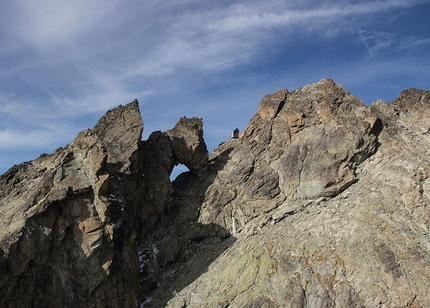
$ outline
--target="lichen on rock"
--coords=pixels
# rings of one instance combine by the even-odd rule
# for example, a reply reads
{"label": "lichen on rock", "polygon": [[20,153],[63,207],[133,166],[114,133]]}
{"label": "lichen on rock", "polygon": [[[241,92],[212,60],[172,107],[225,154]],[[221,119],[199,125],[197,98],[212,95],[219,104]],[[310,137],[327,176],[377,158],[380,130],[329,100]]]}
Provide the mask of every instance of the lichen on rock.
{"label": "lichen on rock", "polygon": [[[323,80],[292,91],[282,90],[263,98],[257,112],[239,138],[225,141],[209,156],[203,139],[203,119],[182,117],[170,131],[152,133],[146,141],[141,140],[143,125],[137,101],[108,111],[91,130],[83,130],[72,143],[50,155],[42,155],[33,161],[13,167],[0,177],[0,307],[21,307],[256,307],[425,307],[429,305],[430,267],[429,235],[430,221],[430,91],[412,89],[403,91],[395,101],[388,103],[379,100],[368,107],[358,98],[330,79]],[[170,173],[179,162],[190,168],[171,182]]]}

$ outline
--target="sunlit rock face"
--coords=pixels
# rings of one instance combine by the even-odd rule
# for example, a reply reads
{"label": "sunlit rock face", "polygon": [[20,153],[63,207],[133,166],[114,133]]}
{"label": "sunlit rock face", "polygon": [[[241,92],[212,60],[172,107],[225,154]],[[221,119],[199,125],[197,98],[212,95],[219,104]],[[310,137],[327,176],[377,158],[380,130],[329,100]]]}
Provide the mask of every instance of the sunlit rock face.
{"label": "sunlit rock face", "polygon": [[[231,140],[221,145],[215,152],[212,159],[215,169],[219,160],[224,164],[215,181],[206,192],[207,197],[202,206],[201,220],[205,222],[211,221],[223,226],[231,232],[250,233],[256,227],[261,227],[269,222],[283,219],[288,213],[302,210],[310,203],[320,199],[335,196],[357,181],[356,170],[360,163],[376,151],[377,137],[382,127],[380,122],[360,100],[329,79],[325,79],[315,84],[290,92],[283,90],[263,98],[258,111],[239,140]],[[228,151],[228,160],[218,159]]]}
{"label": "sunlit rock face", "polygon": [[[143,125],[137,101],[108,111],[91,130],[82,131],[72,143],[50,155],[43,155],[33,161],[13,167],[0,177],[0,307],[337,307],[425,307],[429,305],[430,267],[429,219],[430,191],[430,92],[414,89],[403,91],[394,102],[386,103],[379,100],[369,106],[330,79],[323,80],[293,91],[282,90],[263,98],[256,114],[240,137],[225,141],[209,156],[203,137],[203,120],[198,118],[181,118],[172,130],[152,133],[146,141],[141,140]],[[169,181],[172,170],[179,163],[186,165],[190,171],[179,175],[174,182]]]}

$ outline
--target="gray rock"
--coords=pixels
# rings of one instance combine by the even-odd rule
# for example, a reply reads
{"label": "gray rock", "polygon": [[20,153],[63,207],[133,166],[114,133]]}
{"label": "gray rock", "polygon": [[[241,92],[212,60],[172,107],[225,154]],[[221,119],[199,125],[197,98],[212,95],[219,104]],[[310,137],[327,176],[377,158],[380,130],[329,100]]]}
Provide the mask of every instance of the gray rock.
{"label": "gray rock", "polygon": [[57,150],[51,155],[44,155],[33,161],[12,168],[0,177],[1,201],[0,245],[2,252],[0,278],[0,307],[63,307],[108,306],[112,307],[137,306],[143,296],[138,272],[139,262],[135,249],[138,226],[135,213],[139,212],[137,201],[140,197],[139,188],[140,182],[137,170],[139,166],[138,153],[143,126],[136,101],[125,106],[121,106],[108,112],[92,130],[83,130],[69,146]]}
{"label": "gray rock", "polygon": [[[394,102],[385,103],[380,100],[367,107],[356,97],[331,80],[324,79],[319,82],[293,91],[283,90],[263,98],[256,114],[239,138],[225,141],[208,157],[200,118],[181,118],[172,130],[152,133],[146,142],[140,140],[143,127],[137,101],[110,111],[92,129],[81,132],[70,145],[30,162],[13,167],[0,177],[0,306],[5,307],[89,307],[348,307],[425,307],[429,305],[430,267],[429,229],[430,225],[430,92],[414,89],[403,91]],[[170,174],[177,163],[185,164],[191,171],[181,174],[172,184]]]}
{"label": "gray rock", "polygon": [[[282,91],[263,99],[258,112],[239,141],[233,140],[220,145],[211,158],[214,162],[223,161],[224,166],[217,171],[215,181],[208,187],[199,219],[202,223],[211,221],[224,226],[236,239],[232,246],[218,257],[201,276],[174,296],[166,305],[174,307],[175,303],[185,301],[187,307],[426,307],[430,302],[427,290],[430,285],[429,204],[429,162],[430,137],[429,132],[430,92],[412,89],[404,92],[392,103],[377,102],[367,109],[359,100],[328,79],[292,92]],[[277,178],[279,193],[273,188]],[[228,152],[228,159],[219,156]]]}

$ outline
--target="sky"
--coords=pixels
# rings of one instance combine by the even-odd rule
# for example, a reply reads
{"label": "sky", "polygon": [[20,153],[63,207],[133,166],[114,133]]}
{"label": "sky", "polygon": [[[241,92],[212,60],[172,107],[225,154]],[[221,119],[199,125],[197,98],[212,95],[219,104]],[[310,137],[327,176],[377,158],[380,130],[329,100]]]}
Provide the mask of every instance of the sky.
{"label": "sky", "polygon": [[13,165],[34,159],[43,153],[49,153],[70,143],[81,130],[92,127],[107,110],[138,99],[144,124],[143,140],[153,131],[171,129],[182,116],[203,118],[205,140],[210,152],[229,137],[230,132],[236,128],[243,131],[256,111],[263,96],[285,88],[291,90],[329,77],[369,105],[377,99],[392,102],[402,90],[410,88],[430,89],[430,0],[387,0],[383,1],[321,0],[212,1],[192,0],[139,1],[135,0],[15,0],[0,2],[0,175]]}

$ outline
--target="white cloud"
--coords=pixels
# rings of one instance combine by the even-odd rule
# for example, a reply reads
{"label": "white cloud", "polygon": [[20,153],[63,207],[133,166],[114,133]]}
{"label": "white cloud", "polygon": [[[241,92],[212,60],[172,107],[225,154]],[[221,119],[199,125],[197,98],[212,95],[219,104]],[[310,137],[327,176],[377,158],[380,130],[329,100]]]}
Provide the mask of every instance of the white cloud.
{"label": "white cloud", "polygon": [[152,92],[150,91],[131,92],[120,88],[106,89],[106,93],[98,92],[88,94],[77,99],[73,99],[66,96],[56,96],[54,93],[47,102],[41,103],[42,102],[0,100],[0,116],[7,118],[12,118],[18,122],[22,122],[25,126],[30,127],[30,125],[37,126],[42,126],[51,121],[56,121],[63,122],[67,120],[71,121],[74,117],[89,115],[104,112],[113,107],[130,102],[137,98],[142,99]]}
{"label": "white cloud", "polygon": [[20,23],[16,25],[17,33],[23,41],[27,42],[41,49],[46,49],[53,44],[69,41],[78,36],[83,32],[88,31],[99,19],[107,14],[111,13],[118,1],[103,1],[97,0],[89,1],[77,0],[73,1],[57,0],[40,0],[30,1],[20,0],[16,2],[19,14],[15,20]]}
{"label": "white cloud", "polygon": [[[367,48],[362,51],[376,58],[385,50],[397,46],[400,50],[429,45],[430,39],[416,36],[402,38],[393,33],[379,31],[372,28],[375,17],[382,12],[398,11],[429,0],[410,0],[362,1],[336,0],[316,1],[312,0],[296,1],[275,0],[271,1],[200,1],[196,0],[166,1],[96,0],[92,1],[38,0],[29,1],[19,0],[0,4],[0,116],[0,148],[36,147],[72,141],[68,135],[77,119],[91,114],[101,114],[108,109],[138,98],[142,106],[153,104],[147,100],[159,91],[174,92],[175,83],[191,75],[215,74],[249,64],[253,65],[272,51],[288,47],[294,48],[294,41],[307,38],[315,42],[345,36],[353,43],[361,42]],[[341,76],[347,80],[360,80],[373,76],[359,68],[366,67],[380,76],[390,70],[390,64],[364,66],[360,63],[354,65],[354,76],[341,67],[304,73],[290,71],[292,83],[299,86],[309,82],[310,75]],[[164,127],[170,125],[152,110],[158,108],[151,106],[151,110],[143,113],[150,123],[158,121]],[[175,114],[184,107],[172,99],[171,108],[162,112]],[[213,135],[222,136],[231,128],[218,130],[213,124]],[[20,84],[17,88],[5,86],[6,82]],[[303,68],[312,69],[309,58]],[[361,31],[352,23],[352,19],[356,19]],[[299,73],[307,77],[298,83]],[[294,65],[294,69],[300,70],[300,63]],[[285,77],[281,82],[285,84],[290,77]],[[316,49],[311,57],[319,56]],[[48,121],[54,126],[46,127]],[[56,131],[66,131],[64,135]]]}
{"label": "white cloud", "polygon": [[52,99],[53,105],[57,113],[56,118],[62,118],[71,117],[79,115],[83,116],[84,115],[97,113],[106,111],[111,108],[131,102],[138,97],[142,98],[151,92],[132,93],[124,91],[119,91],[113,90],[104,94],[100,93],[90,94],[77,99],[73,99],[66,97],[53,97]]}
{"label": "white cloud", "polygon": [[[352,4],[345,4],[337,2],[304,8],[297,5],[286,4],[282,5],[278,3],[249,1],[245,3],[234,4],[224,9],[217,8],[204,10],[188,11],[172,15],[167,14],[163,17],[166,22],[162,24],[166,27],[162,32],[162,38],[153,47],[153,51],[137,60],[127,72],[126,76],[130,78],[141,75],[155,75],[170,74],[180,68],[188,68],[202,70],[216,70],[251,62],[254,56],[260,51],[262,46],[273,44],[275,49],[278,43],[289,39],[293,40],[296,35],[321,34],[333,37],[354,30],[349,26],[345,26],[353,16],[364,16],[389,10],[403,8],[416,3],[418,1],[371,1]],[[366,36],[365,41],[369,43],[368,49],[371,54],[379,49],[390,45],[390,34],[367,31],[362,35]]]}
{"label": "white cloud", "polygon": [[41,130],[26,131],[22,131],[14,129],[6,130],[0,130],[0,148],[3,150],[19,149],[21,148],[30,149],[39,148],[37,149],[49,148],[57,143],[62,140],[64,135],[68,135],[64,126],[59,131],[59,127],[50,127],[49,129]]}
{"label": "white cloud", "polygon": [[402,39],[399,44],[399,49],[408,49],[412,47],[418,47],[428,45],[430,44],[430,38],[410,37],[406,37]]}
{"label": "white cloud", "polygon": [[394,34],[384,32],[380,32],[371,30],[362,30],[359,26],[354,19],[354,23],[356,26],[359,37],[360,42],[366,47],[371,58],[374,59],[375,55],[378,51],[392,46],[394,39]]}
{"label": "white cloud", "polygon": [[[133,78],[137,76],[156,76],[170,74],[181,68],[205,70],[216,70],[251,62],[253,58],[261,49],[262,45],[276,44],[284,40],[308,33],[335,36],[345,31],[350,31],[350,27],[344,27],[345,19],[406,7],[419,1],[368,1],[350,4],[339,1],[322,2],[316,5],[313,1],[301,2],[269,1],[246,1],[224,6],[215,4],[203,6],[196,1],[170,2],[166,1],[161,4],[151,1],[141,3],[114,0],[104,1],[72,1],[38,0],[29,2],[22,0],[17,2],[17,16],[13,21],[15,31],[25,46],[32,48],[39,54],[30,61],[21,62],[23,69],[41,64],[46,65],[68,62],[79,70],[89,66],[97,71],[104,70],[120,79]],[[277,36],[273,31],[280,31]]]}

